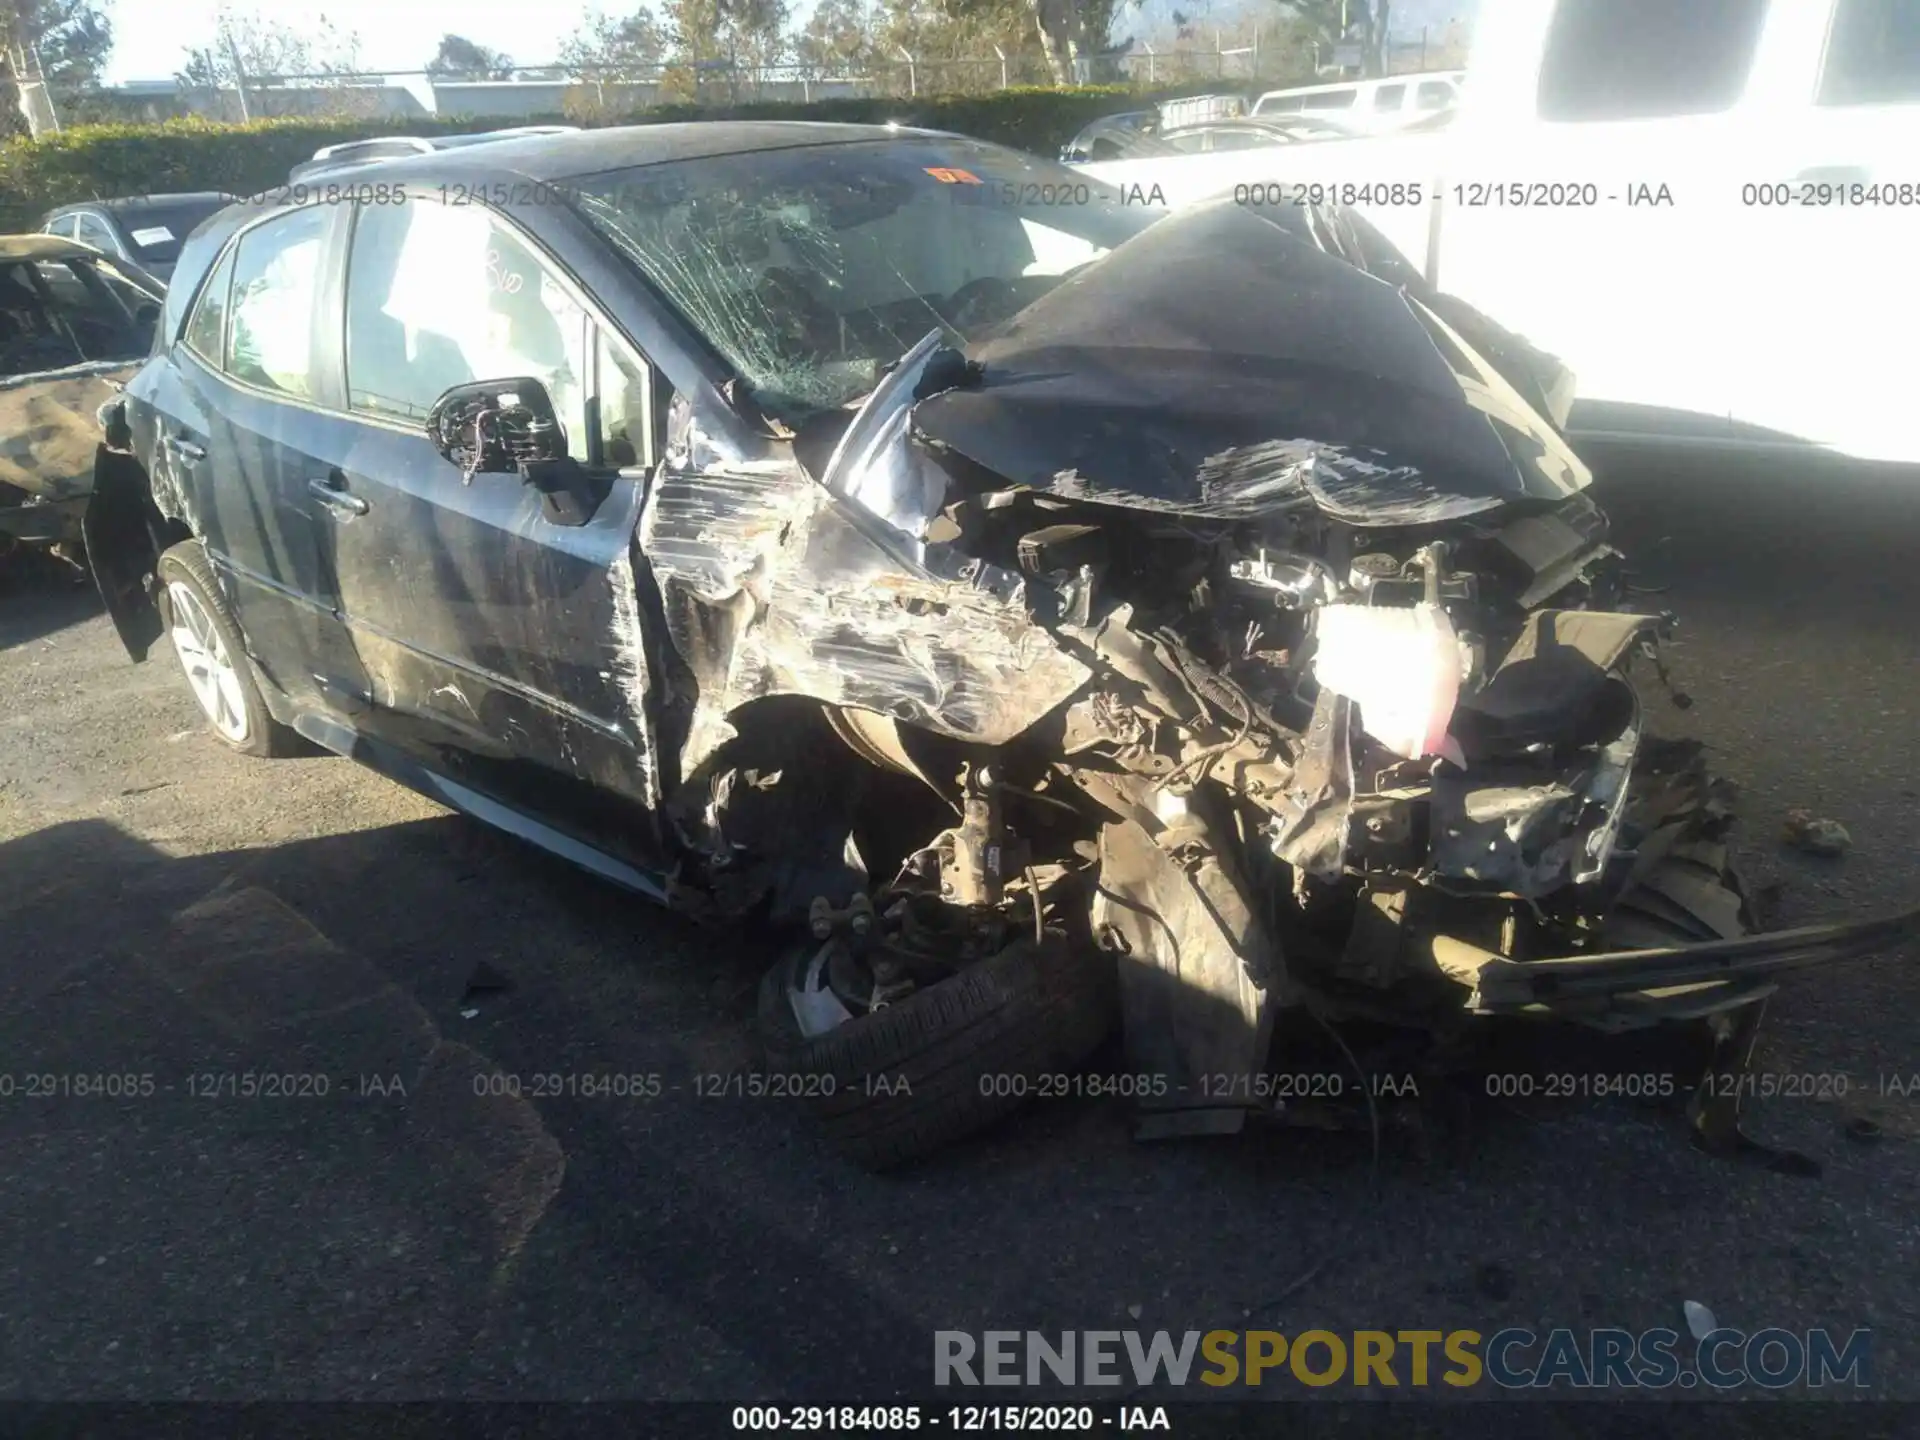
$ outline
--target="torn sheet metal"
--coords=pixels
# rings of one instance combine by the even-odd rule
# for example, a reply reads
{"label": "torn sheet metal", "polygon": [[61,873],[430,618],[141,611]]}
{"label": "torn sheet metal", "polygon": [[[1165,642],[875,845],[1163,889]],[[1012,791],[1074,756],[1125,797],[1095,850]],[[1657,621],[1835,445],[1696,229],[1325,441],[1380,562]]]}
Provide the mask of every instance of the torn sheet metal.
{"label": "torn sheet metal", "polygon": [[648,805],[658,808],[663,797],[658,764],[658,740],[653,722],[652,683],[632,545],[623,548],[608,573],[613,615],[613,630],[609,664],[627,710],[627,720],[636,733],[635,749],[642,773],[643,792]]}
{"label": "torn sheet metal", "polygon": [[1324,688],[1318,697],[1302,751],[1290,784],[1279,798],[1271,848],[1278,857],[1307,874],[1325,880],[1338,879],[1345,871],[1349,819],[1352,813],[1355,784],[1353,757],[1354,706],[1352,700]]}
{"label": "torn sheet metal", "polygon": [[640,542],[660,589],[669,636],[692,676],[699,695],[682,753],[682,775],[688,775],[732,733],[727,715],[752,699],[781,694],[805,695],[839,706],[870,710],[955,738],[1000,745],[1025,731],[1084,684],[1091,673],[1003,595],[935,575],[884,545],[867,521],[793,466],[662,475],[642,519]]}

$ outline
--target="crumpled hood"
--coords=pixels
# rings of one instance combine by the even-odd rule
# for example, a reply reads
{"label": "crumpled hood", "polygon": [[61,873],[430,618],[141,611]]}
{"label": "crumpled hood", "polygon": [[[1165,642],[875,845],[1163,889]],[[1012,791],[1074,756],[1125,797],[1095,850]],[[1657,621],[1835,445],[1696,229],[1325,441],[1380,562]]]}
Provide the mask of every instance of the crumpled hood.
{"label": "crumpled hood", "polygon": [[1413,296],[1336,254],[1324,215],[1307,209],[1256,211],[1224,200],[1169,216],[1056,287],[966,353],[985,367],[981,383],[930,396],[914,410],[914,430],[1014,482],[1080,500],[1224,518],[1248,518],[1303,504],[1362,526],[1434,523],[1522,499],[1561,500],[1587,485],[1590,475],[1549,424],[1480,356]]}

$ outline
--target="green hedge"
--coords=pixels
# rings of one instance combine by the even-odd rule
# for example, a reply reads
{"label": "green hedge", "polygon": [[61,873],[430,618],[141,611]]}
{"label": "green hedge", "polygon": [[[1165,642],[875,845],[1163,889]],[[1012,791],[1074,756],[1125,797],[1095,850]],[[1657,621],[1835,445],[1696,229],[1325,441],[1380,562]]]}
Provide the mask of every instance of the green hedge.
{"label": "green hedge", "polygon": [[[378,133],[458,133],[511,122],[445,116],[427,119],[307,118],[262,120],[240,125],[185,118],[155,124],[80,125],[37,141],[18,139],[0,143],[0,234],[32,229],[46,209],[90,198],[214,189],[249,195],[285,182],[289,169],[322,146]],[[1092,86],[1073,89],[1023,88],[973,95],[826,99],[808,104],[769,102],[726,107],[658,106],[595,124],[644,123],[720,118],[803,119],[865,123],[897,122],[954,131],[1048,155],[1092,119],[1151,102],[1122,86]]]}

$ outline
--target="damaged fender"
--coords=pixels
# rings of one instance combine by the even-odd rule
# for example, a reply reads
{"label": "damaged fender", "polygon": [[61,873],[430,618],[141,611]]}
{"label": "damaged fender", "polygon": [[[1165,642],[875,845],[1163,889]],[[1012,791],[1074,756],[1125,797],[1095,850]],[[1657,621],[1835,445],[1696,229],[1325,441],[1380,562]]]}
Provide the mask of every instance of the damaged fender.
{"label": "damaged fender", "polygon": [[[688,777],[734,732],[728,715],[751,700],[777,695],[804,695],[834,706],[872,711],[952,738],[987,745],[1003,745],[1032,726],[1086,683],[1091,673],[1024,612],[1021,580],[980,562],[929,552],[791,462],[708,454],[704,466],[676,469],[672,452],[642,516],[638,541],[659,587],[668,635],[694,686],[692,714],[680,755],[680,774]],[[697,421],[690,416],[680,459],[703,453]],[[885,445],[864,460],[863,471],[897,460]],[[868,409],[897,393],[882,390],[869,399]]]}

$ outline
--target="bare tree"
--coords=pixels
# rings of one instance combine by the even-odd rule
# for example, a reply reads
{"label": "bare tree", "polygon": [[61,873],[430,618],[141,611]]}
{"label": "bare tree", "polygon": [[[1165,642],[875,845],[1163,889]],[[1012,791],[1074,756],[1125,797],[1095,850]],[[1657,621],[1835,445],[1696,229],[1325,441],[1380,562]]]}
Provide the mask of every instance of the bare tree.
{"label": "bare tree", "polygon": [[32,75],[53,91],[68,93],[95,88],[113,42],[111,25],[99,6],[88,0],[0,0],[0,135],[26,128],[16,79]]}
{"label": "bare tree", "polygon": [[216,32],[210,43],[195,51],[188,65],[176,76],[182,84],[215,88],[234,86],[243,75],[249,81],[291,76],[346,75],[357,72],[360,62],[358,34],[340,31],[322,15],[312,31],[300,31],[254,12],[237,13],[224,3],[216,10]]}

